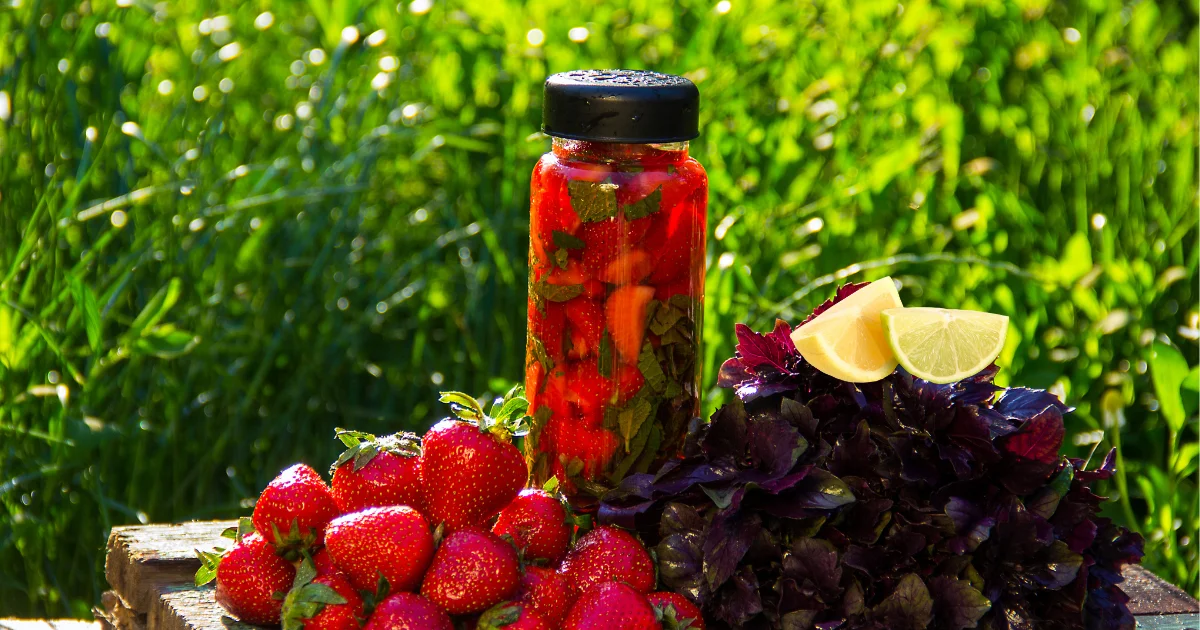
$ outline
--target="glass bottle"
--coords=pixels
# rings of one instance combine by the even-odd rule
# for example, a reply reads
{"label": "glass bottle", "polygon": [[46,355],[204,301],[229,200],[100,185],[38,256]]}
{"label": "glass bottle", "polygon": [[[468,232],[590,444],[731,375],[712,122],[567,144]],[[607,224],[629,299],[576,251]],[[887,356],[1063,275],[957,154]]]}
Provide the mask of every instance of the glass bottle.
{"label": "glass bottle", "polygon": [[585,508],[628,473],[652,470],[680,453],[690,419],[699,415],[700,340],[705,264],[707,177],[703,167],[688,154],[688,141],[698,135],[698,90],[688,79],[644,71],[580,71],[550,76],[545,85],[543,130],[553,138],[553,147],[534,167],[531,186],[528,325],[526,388],[534,423],[525,450],[536,484],[555,476],[577,506]]}

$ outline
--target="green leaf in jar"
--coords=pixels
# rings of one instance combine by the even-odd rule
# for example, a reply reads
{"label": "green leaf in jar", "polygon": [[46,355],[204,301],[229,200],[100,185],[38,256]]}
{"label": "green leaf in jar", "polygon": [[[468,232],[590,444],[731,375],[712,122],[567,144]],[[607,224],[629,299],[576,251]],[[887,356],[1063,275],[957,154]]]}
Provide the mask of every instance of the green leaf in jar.
{"label": "green leaf in jar", "polygon": [[550,374],[555,367],[555,363],[552,357],[548,354],[542,341],[538,337],[533,337],[532,341],[533,351],[536,358],[542,365],[546,374]]}
{"label": "green leaf in jar", "polygon": [[553,255],[555,264],[561,269],[565,270],[567,267],[569,255],[567,249],[557,249]]}
{"label": "green leaf in jar", "polygon": [[552,414],[551,409],[545,405],[541,405],[532,416],[532,421],[525,439],[530,447],[526,452],[531,452],[536,449],[542,431],[548,423]]}
{"label": "green leaf in jar", "polygon": [[648,326],[651,332],[660,336],[675,327],[678,322],[687,315],[686,311],[677,307],[672,303],[660,303],[653,313]]}
{"label": "green leaf in jar", "polygon": [[614,366],[611,336],[610,336],[606,328],[602,334],[598,354],[598,371],[600,375],[606,378],[611,378]]}
{"label": "green leaf in jar", "polygon": [[660,393],[665,390],[667,382],[667,378],[660,365],[651,342],[646,342],[643,347],[638,359],[638,367],[642,374],[646,384],[653,392]]}
{"label": "green leaf in jar", "polygon": [[597,222],[607,220],[615,217],[618,210],[616,195],[617,185],[610,182],[594,182],[583,180],[573,180],[568,183],[568,191],[572,206],[579,218],[583,222]]}
{"label": "green leaf in jar", "polygon": [[564,302],[580,295],[583,291],[583,284],[561,285],[552,284],[545,281],[537,281],[532,287],[535,293],[539,296],[547,300],[555,302]]}
{"label": "green leaf in jar", "polygon": [[570,250],[574,250],[583,249],[586,245],[585,241],[569,233],[557,230],[552,231],[552,242],[559,248]]}
{"label": "green leaf in jar", "polygon": [[[618,414],[618,428],[627,452],[630,452],[631,444],[641,431],[644,424],[650,416],[652,409],[650,402],[643,395],[634,397]],[[644,436],[641,444],[644,444]]]}
{"label": "green leaf in jar", "polygon": [[623,206],[622,210],[628,220],[636,220],[646,217],[659,211],[662,197],[662,191],[661,186],[645,197],[631,204]]}

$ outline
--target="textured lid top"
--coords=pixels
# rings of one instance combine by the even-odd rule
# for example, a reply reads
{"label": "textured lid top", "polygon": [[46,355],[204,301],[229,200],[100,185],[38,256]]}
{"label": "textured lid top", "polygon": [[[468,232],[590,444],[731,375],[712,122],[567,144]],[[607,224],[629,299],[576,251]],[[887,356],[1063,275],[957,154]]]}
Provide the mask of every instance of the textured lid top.
{"label": "textured lid top", "polygon": [[664,143],[690,140],[698,136],[699,92],[695,85],[686,78],[644,70],[581,70],[552,75],[545,81],[543,111],[543,131],[550,136],[589,141],[639,143]]}

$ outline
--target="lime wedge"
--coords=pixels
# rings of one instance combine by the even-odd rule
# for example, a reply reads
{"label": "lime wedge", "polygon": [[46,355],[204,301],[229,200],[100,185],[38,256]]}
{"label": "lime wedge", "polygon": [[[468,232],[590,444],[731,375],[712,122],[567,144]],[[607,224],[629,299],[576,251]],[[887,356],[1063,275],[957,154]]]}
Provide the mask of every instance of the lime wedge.
{"label": "lime wedge", "polygon": [[888,344],[882,328],[880,312],[903,306],[891,277],[878,280],[863,288],[837,303],[808,323],[793,331],[792,339],[803,358],[819,370],[840,380],[863,383],[881,380],[895,370],[897,361]]}
{"label": "lime wedge", "polygon": [[975,375],[992,363],[1003,349],[1008,326],[1008,317],[984,312],[921,307],[883,310],[881,322],[891,348],[900,364],[912,375],[937,384],[952,383]]}

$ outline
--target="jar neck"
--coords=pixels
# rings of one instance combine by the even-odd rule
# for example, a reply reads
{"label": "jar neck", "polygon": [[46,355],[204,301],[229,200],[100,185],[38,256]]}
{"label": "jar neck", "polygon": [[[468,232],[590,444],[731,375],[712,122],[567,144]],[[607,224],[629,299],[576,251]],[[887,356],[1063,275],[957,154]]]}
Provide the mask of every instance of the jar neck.
{"label": "jar neck", "polygon": [[553,153],[560,159],[571,161],[594,163],[615,164],[633,163],[640,164],[673,164],[687,160],[689,143],[685,141],[668,143],[625,143],[595,142],[553,137]]}

